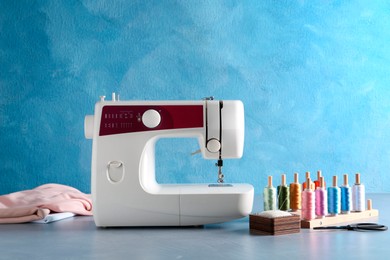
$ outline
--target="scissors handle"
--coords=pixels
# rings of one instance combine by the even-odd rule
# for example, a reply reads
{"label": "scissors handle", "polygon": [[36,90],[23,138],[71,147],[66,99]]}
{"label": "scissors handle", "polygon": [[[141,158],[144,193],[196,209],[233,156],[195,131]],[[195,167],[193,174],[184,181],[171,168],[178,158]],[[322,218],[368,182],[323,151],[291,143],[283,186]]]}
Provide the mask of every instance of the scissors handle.
{"label": "scissors handle", "polygon": [[373,223],[360,223],[356,224],[348,225],[351,229],[348,230],[365,231],[385,231],[389,228],[387,226],[379,224]]}

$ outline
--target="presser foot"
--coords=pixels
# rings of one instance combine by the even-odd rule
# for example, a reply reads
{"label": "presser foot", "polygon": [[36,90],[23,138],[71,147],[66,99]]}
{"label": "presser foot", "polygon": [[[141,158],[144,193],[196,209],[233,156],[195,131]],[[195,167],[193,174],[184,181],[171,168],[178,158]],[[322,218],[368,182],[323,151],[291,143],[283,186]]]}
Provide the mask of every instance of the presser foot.
{"label": "presser foot", "polygon": [[218,168],[218,178],[217,182],[220,184],[224,183],[224,176],[222,172],[222,169],[223,163],[222,159],[219,159],[217,163],[215,164]]}
{"label": "presser foot", "polygon": [[219,172],[218,174],[218,178],[217,182],[221,184],[224,183],[224,175],[221,173],[223,172]]}

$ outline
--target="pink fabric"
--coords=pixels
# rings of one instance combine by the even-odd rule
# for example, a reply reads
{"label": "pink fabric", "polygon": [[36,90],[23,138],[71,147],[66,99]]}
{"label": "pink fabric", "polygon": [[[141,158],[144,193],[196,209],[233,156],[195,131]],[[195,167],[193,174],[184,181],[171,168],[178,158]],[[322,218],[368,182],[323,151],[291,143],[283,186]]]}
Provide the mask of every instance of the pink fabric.
{"label": "pink fabric", "polygon": [[92,215],[92,204],[90,194],[85,194],[72,187],[58,184],[45,184],[34,189],[22,191],[0,196],[0,223],[22,223],[42,219],[52,212],[71,212],[80,215]]}

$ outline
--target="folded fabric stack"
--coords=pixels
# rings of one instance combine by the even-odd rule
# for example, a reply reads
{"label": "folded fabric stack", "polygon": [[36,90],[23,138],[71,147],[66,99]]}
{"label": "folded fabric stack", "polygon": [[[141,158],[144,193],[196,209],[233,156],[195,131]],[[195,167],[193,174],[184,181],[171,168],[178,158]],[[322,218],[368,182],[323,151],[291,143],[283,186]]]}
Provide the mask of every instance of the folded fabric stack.
{"label": "folded fabric stack", "polygon": [[76,215],[92,215],[92,206],[91,197],[89,194],[85,194],[74,188],[69,186],[58,184],[45,184],[34,189],[22,191],[0,196],[0,224],[5,223],[22,223],[36,221],[45,219],[50,213],[62,213],[66,212],[75,214]]}

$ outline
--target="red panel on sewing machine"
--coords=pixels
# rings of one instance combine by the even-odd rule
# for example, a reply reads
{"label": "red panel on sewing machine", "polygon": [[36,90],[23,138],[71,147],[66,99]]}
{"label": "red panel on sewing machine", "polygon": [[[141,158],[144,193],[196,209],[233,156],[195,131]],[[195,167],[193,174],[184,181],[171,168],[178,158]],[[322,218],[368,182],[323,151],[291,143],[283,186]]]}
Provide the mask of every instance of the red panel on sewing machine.
{"label": "red panel on sewing machine", "polygon": [[[203,105],[162,105],[160,106],[146,105],[108,106],[103,106],[99,134],[100,136],[127,133],[160,130],[191,128],[198,128],[203,127],[204,122],[203,117]],[[155,114],[159,115],[160,117],[159,123],[154,127],[147,127],[144,123],[142,117],[147,110],[154,110]]]}

